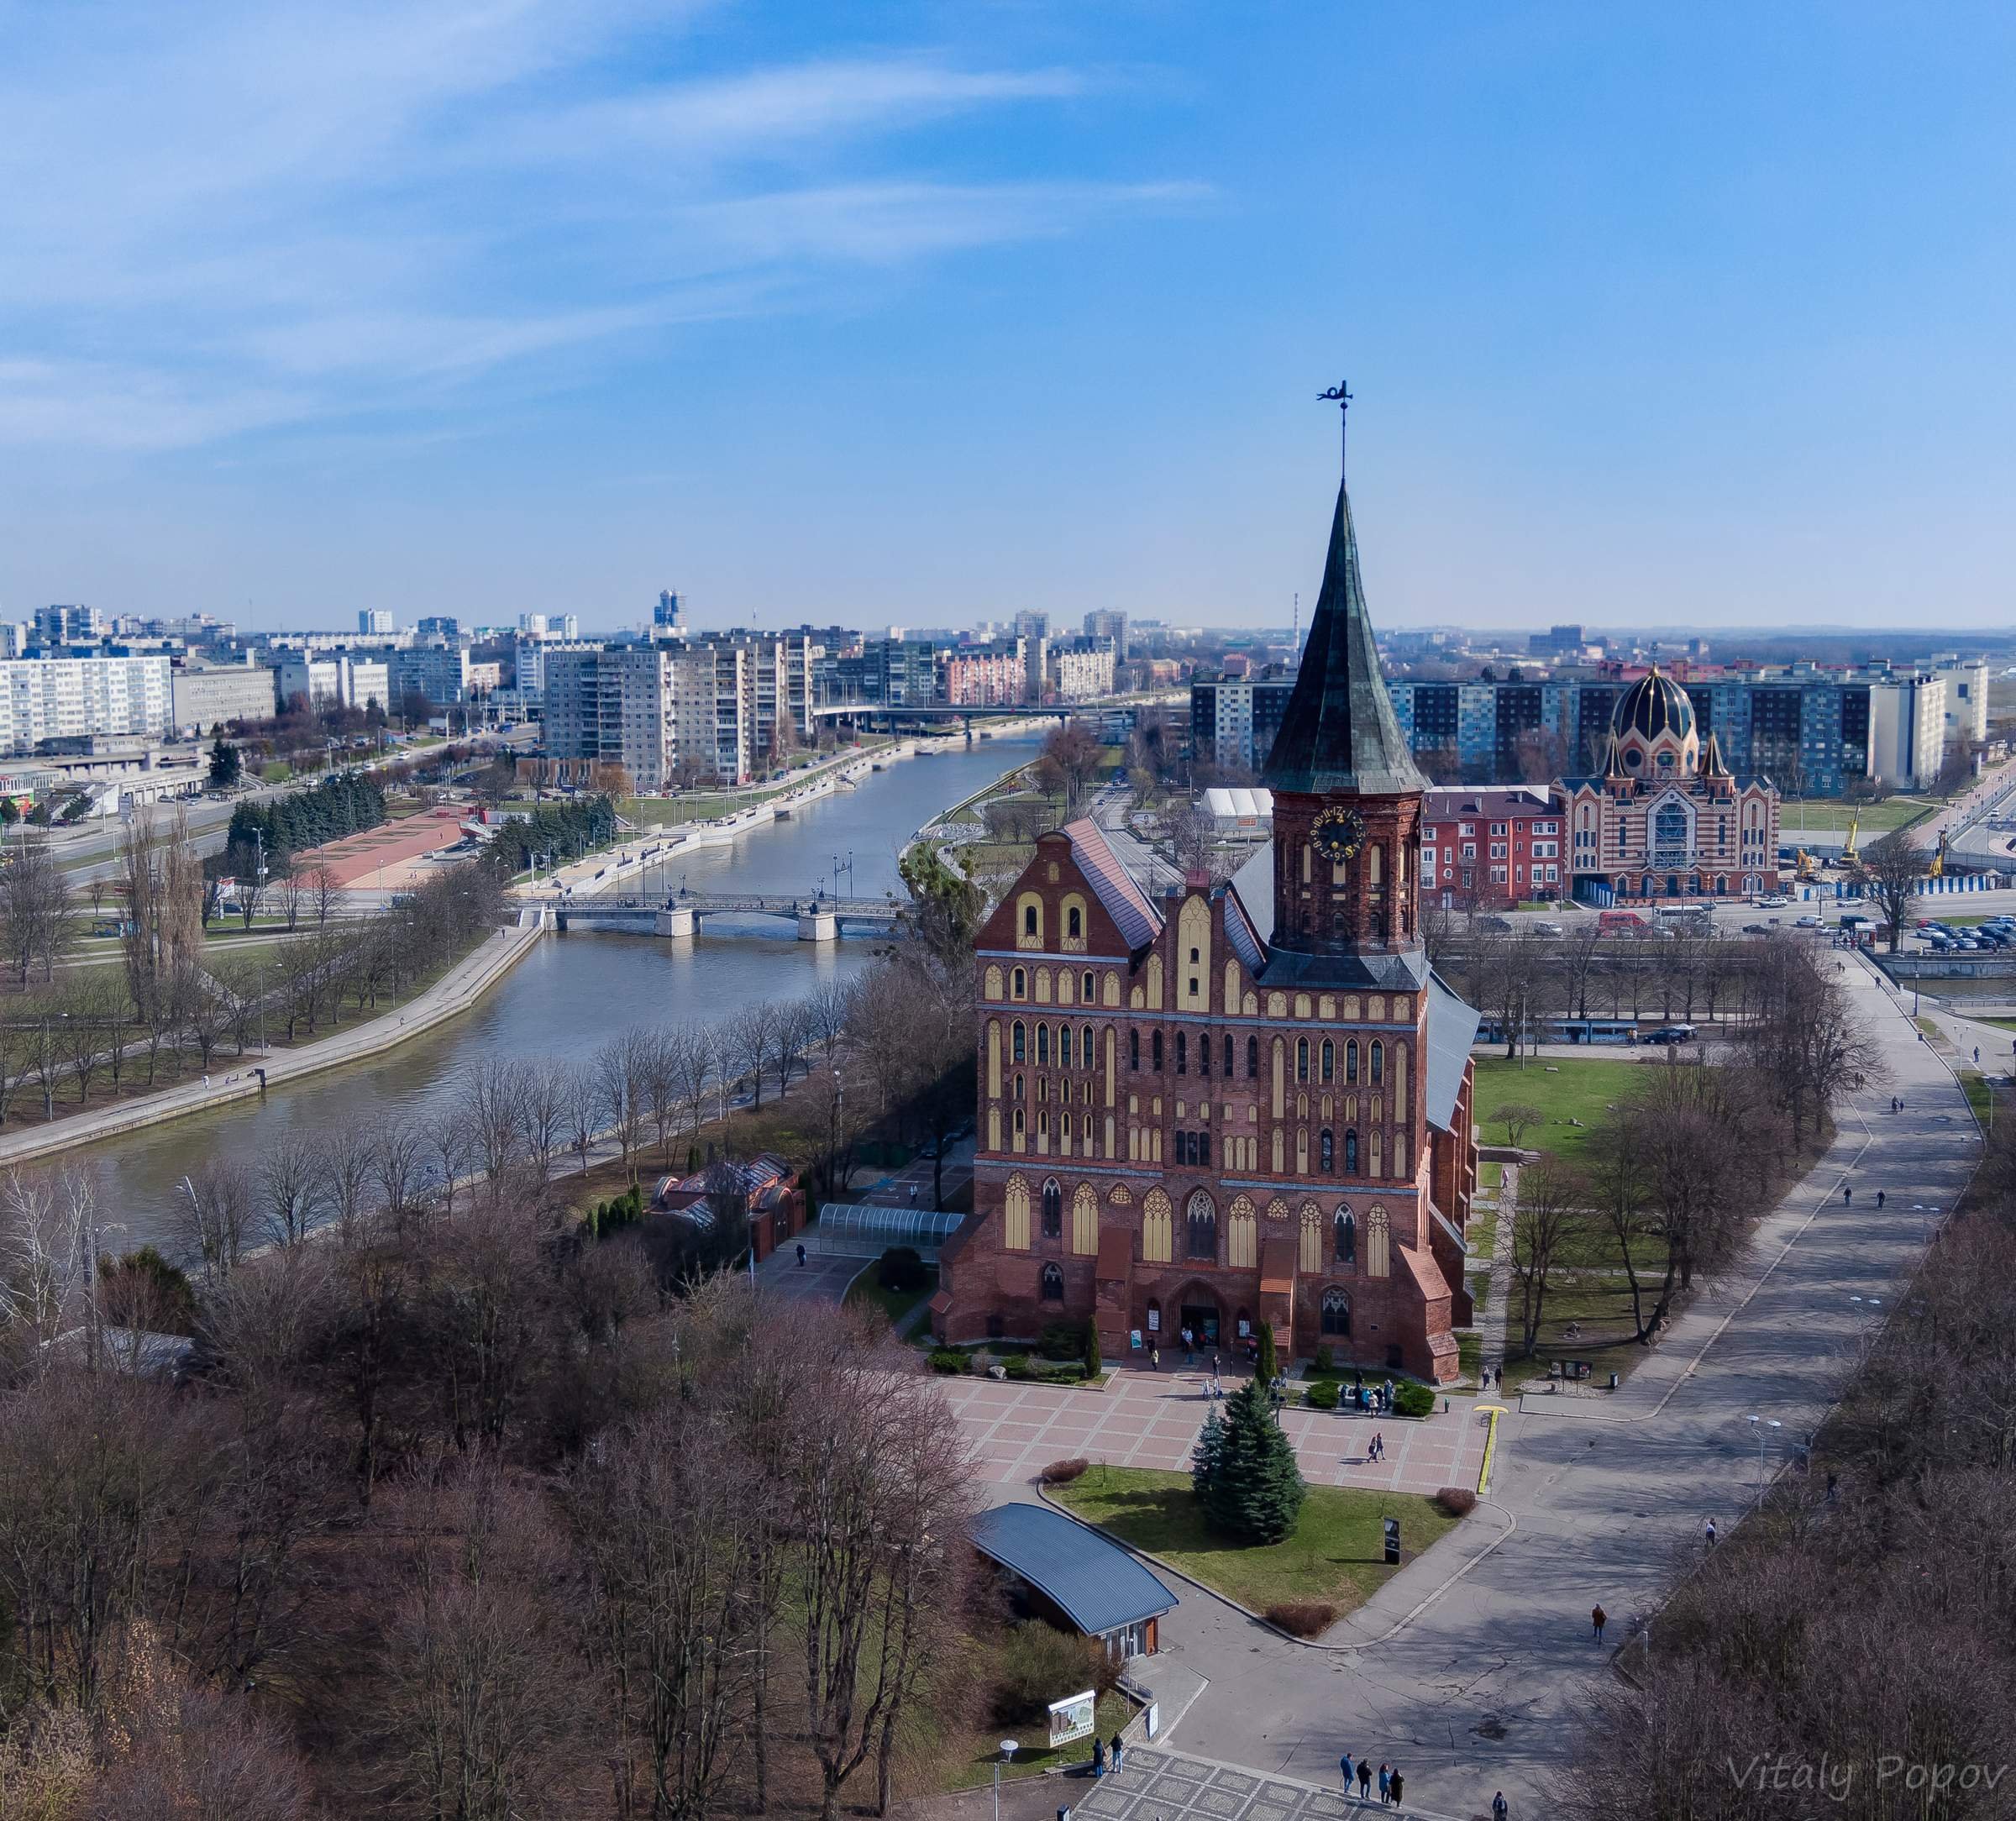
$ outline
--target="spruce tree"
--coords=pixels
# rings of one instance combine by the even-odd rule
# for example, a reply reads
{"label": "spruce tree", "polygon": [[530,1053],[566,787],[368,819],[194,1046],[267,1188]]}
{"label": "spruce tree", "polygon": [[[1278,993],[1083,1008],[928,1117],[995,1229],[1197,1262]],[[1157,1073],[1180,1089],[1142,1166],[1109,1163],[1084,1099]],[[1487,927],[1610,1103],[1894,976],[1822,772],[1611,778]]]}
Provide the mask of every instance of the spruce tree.
{"label": "spruce tree", "polygon": [[1083,1359],[1084,1370],[1088,1378],[1097,1378],[1102,1365],[1099,1336],[1095,1321],[1088,1320],[1085,1325]]}
{"label": "spruce tree", "polygon": [[1273,1412],[1261,1381],[1255,1379],[1241,1387],[1226,1402],[1226,1416],[1216,1462],[1202,1495],[1206,1514],[1215,1526],[1241,1540],[1253,1543],[1279,1542],[1294,1532],[1306,1490],[1290,1444]]}
{"label": "spruce tree", "polygon": [[1263,1384],[1271,1384],[1278,1373],[1278,1363],[1274,1333],[1271,1322],[1262,1321],[1259,1330],[1257,1351],[1257,1378]]}
{"label": "spruce tree", "polygon": [[1221,1462],[1226,1430],[1215,1405],[1209,1410],[1192,1455],[1192,1473],[1194,1494],[1209,1512],[1213,1486]]}

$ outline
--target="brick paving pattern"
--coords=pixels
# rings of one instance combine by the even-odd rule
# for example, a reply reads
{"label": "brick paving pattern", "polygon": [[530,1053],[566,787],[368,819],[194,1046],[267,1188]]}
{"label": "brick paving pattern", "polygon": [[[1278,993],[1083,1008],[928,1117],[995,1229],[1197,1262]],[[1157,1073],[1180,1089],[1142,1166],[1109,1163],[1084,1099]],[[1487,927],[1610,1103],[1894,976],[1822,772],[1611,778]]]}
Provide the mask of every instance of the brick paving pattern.
{"label": "brick paving pattern", "polygon": [[[1115,1466],[1177,1471],[1185,1470],[1209,1404],[1201,1373],[1123,1372],[1116,1383],[1099,1391],[966,1378],[943,1381],[945,1393],[980,1463],[981,1478],[997,1483],[1023,1483],[1052,1461],[1081,1456]],[[1450,1412],[1421,1422],[1290,1408],[1282,1420],[1309,1483],[1427,1493],[1449,1484],[1474,1486],[1483,1457],[1484,1425],[1460,1397]],[[1375,1432],[1384,1441],[1384,1461],[1368,1461],[1367,1448]]]}
{"label": "brick paving pattern", "polygon": [[1372,1813],[1420,1817],[1425,1813],[1409,1804],[1399,1808],[1344,1797],[1339,1791],[1200,1760],[1145,1745],[1127,1750],[1121,1774],[1100,1779],[1083,1796],[1068,1804],[1075,1821],[1331,1821]]}

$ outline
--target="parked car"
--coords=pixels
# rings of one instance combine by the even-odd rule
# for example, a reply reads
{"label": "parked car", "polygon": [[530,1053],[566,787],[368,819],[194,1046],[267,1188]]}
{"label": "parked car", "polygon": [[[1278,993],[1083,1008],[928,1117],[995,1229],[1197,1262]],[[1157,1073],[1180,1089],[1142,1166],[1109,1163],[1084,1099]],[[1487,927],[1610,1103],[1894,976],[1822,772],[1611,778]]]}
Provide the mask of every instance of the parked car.
{"label": "parked car", "polygon": [[1742,932],[1747,934],[1767,935],[1770,933],[1771,925],[1754,922],[1742,926]]}
{"label": "parked car", "polygon": [[1788,906],[1789,901],[1785,896],[1774,895],[1760,899],[1758,902],[1761,908],[1770,909],[1781,909]]}
{"label": "parked car", "polygon": [[1599,913],[1599,934],[1642,932],[1648,927],[1646,920],[1636,913],[1630,910],[1609,910]]}
{"label": "parked car", "polygon": [[1802,916],[1796,920],[1795,926],[1799,928],[1819,929],[1824,927],[1824,919],[1815,916]]}
{"label": "parked car", "polygon": [[1548,921],[1537,921],[1531,926],[1535,934],[1542,937],[1557,939],[1562,937],[1566,933],[1563,926],[1557,922]]}
{"label": "parked car", "polygon": [[1641,1035],[1639,1042],[1646,1045],[1657,1045],[1690,1042],[1696,1040],[1696,1029],[1691,1024],[1674,1024],[1658,1027]]}
{"label": "parked car", "polygon": [[1483,930],[1497,932],[1509,932],[1513,926],[1509,919],[1501,916],[1486,915],[1478,916],[1476,920],[1477,927]]}

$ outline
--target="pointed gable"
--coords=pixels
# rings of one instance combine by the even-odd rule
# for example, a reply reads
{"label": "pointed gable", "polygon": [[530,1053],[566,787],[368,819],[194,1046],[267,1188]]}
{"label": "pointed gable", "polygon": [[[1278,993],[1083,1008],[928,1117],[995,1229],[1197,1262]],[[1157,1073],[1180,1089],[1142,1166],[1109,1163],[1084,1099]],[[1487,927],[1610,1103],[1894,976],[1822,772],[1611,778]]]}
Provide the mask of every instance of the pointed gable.
{"label": "pointed gable", "polygon": [[1273,790],[1312,795],[1351,790],[1370,795],[1419,793],[1426,781],[1414,764],[1383,679],[1363,596],[1347,489],[1340,485],[1322,586],[1294,686],[1261,779]]}

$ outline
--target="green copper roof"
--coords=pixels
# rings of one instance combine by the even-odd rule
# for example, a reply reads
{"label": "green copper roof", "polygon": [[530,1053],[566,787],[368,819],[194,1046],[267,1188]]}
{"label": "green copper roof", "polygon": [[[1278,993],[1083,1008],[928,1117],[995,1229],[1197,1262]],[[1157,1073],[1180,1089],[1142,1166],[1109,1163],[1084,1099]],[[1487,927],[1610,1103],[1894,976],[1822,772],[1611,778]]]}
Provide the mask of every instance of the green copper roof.
{"label": "green copper roof", "polygon": [[1262,781],[1273,790],[1316,795],[1336,791],[1386,795],[1423,792],[1427,783],[1414,764],[1382,677],[1363,596],[1347,491],[1340,484],[1323,584],[1302,657],[1298,678],[1270,755],[1262,770]]}

